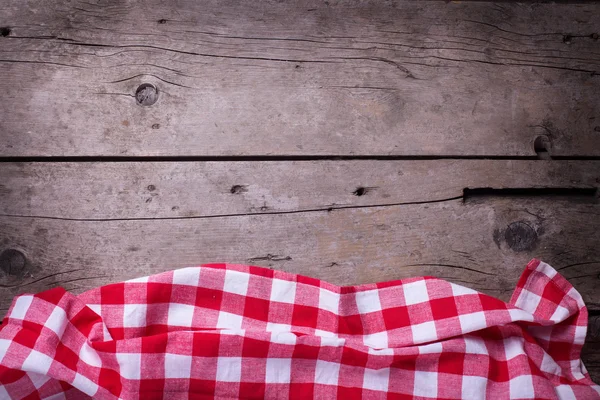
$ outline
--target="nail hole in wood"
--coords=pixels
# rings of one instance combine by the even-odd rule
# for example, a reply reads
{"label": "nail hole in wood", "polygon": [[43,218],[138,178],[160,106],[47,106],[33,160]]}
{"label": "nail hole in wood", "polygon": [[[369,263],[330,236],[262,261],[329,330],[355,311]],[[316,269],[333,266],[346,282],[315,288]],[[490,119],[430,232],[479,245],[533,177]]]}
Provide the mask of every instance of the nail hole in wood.
{"label": "nail hole in wood", "polygon": [[0,254],[0,268],[7,274],[13,276],[22,274],[25,268],[26,264],[26,260],[25,255],[21,252],[17,250],[13,249],[7,249]]}
{"label": "nail hole in wood", "polygon": [[0,35],[3,37],[8,37],[11,33],[11,29],[8,27],[0,27]]}
{"label": "nail hole in wood", "polygon": [[571,44],[572,40],[572,36],[570,35],[564,35],[563,38],[563,43],[567,44]]}
{"label": "nail hole in wood", "polygon": [[165,19],[159,19],[158,22],[160,24],[166,24],[167,20]]}
{"label": "nail hole in wood", "polygon": [[534,141],[534,150],[538,156],[539,159],[550,159],[550,142],[548,137],[544,136],[538,136]]}
{"label": "nail hole in wood", "polygon": [[156,103],[158,99],[158,91],[157,87],[149,83],[144,83],[138,87],[135,94],[136,102],[143,106],[150,106]]}
{"label": "nail hole in wood", "polygon": [[600,35],[597,33],[592,33],[590,36],[590,38],[594,40],[598,40],[600,37]]}
{"label": "nail hole in wood", "polygon": [[154,191],[156,189],[155,185],[151,185],[153,184],[149,185],[148,184],[147,189],[149,191]]}
{"label": "nail hole in wood", "polygon": [[158,129],[160,128],[160,124],[156,123],[152,125],[151,128],[154,129]]}
{"label": "nail hole in wood", "polygon": [[368,191],[367,188],[363,187],[359,187],[352,193],[356,196],[361,196],[365,195]]}
{"label": "nail hole in wood", "polygon": [[241,185],[235,185],[231,187],[230,192],[232,194],[240,194],[246,192],[247,192],[247,190],[245,186]]}

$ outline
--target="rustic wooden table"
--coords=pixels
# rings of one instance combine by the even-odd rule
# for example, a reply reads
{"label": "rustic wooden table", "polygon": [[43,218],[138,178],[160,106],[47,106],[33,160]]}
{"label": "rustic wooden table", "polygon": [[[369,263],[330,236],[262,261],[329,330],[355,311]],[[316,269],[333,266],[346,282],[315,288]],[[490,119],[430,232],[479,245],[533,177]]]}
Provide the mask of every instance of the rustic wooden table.
{"label": "rustic wooden table", "polygon": [[597,194],[600,178],[600,4],[550,4],[341,1],[240,1],[78,0],[4,0],[0,6],[0,312],[6,312],[13,295],[61,286],[76,292],[112,282],[194,264],[219,261],[256,264],[320,278],[342,286],[418,275],[435,275],[507,300],[525,264],[535,256],[558,268],[582,294],[590,310],[589,342],[583,357],[593,377],[600,381],[600,207]]}

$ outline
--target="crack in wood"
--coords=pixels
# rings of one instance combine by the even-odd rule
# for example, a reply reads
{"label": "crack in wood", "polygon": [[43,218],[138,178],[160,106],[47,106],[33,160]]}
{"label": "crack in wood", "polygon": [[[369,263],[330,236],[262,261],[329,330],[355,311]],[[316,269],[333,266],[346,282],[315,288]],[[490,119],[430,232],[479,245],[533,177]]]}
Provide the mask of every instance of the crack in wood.
{"label": "crack in wood", "polygon": [[83,269],[72,269],[74,270],[70,270],[47,275],[43,277],[33,281],[11,285],[0,285],[0,288],[19,288],[39,282],[59,275],[70,273],[74,272],[83,271]]}
{"label": "crack in wood", "polygon": [[251,263],[259,261],[272,261],[276,262],[281,261],[291,261],[293,257],[289,256],[285,256],[275,255],[269,253],[265,256],[254,257],[250,258],[247,259],[247,262]]}
{"label": "crack in wood", "polygon": [[126,218],[83,218],[61,217],[38,215],[0,214],[0,217],[6,217],[32,219],[43,219],[69,221],[88,222],[136,221],[180,220],[221,218],[256,216],[295,214],[321,212],[329,212],[333,210],[362,209],[391,207],[398,206],[422,204],[429,204],[461,200],[463,196],[456,196],[448,198],[433,200],[392,203],[365,205],[335,206],[328,206],[324,208],[317,208],[300,210],[270,211],[250,213],[238,213],[175,217],[148,217]]}
{"label": "crack in wood", "polygon": [[74,282],[88,280],[104,278],[110,277],[106,275],[102,275],[100,276],[84,277],[67,280],[63,281],[59,281],[52,283],[48,283],[44,286],[56,286]]}
{"label": "crack in wood", "polygon": [[485,272],[470,268],[466,267],[449,264],[435,263],[420,263],[416,264],[413,264],[405,265],[399,268],[411,267],[426,266],[436,266],[452,268],[458,269],[465,270],[491,276],[497,276],[497,274]]}
{"label": "crack in wood", "polygon": [[571,264],[558,268],[555,269],[558,271],[564,270],[566,269],[577,266],[595,264],[600,264],[600,261],[592,261],[588,262],[583,262]]}

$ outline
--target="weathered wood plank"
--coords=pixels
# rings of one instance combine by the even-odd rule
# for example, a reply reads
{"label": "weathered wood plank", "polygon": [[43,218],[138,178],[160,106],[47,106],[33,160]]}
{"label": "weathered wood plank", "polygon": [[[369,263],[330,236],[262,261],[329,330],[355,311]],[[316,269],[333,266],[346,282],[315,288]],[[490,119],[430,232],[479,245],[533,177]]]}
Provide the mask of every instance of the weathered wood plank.
{"label": "weathered wood plank", "polygon": [[[600,4],[552,4],[474,3],[347,1],[178,1],[176,5],[155,0],[138,1],[104,0],[96,3],[44,0],[25,5],[19,0],[6,0],[0,10],[0,25],[9,28],[0,39],[0,139],[0,156],[117,155],[351,155],[360,154],[423,155],[535,155],[532,142],[540,134],[549,140],[552,154],[564,156],[598,156],[600,81]],[[158,103],[149,107],[137,106],[133,94],[143,81],[158,85]]]}
{"label": "weathered wood plank", "polygon": [[588,325],[588,333],[586,339],[586,343],[582,352],[582,359],[593,381],[597,383],[600,382],[600,315],[590,315]]}
{"label": "weathered wood plank", "polygon": [[600,183],[600,161],[431,160],[409,161],[360,161],[239,162],[149,162],[93,163],[0,163],[0,215],[31,216],[78,219],[111,219],[192,217],[320,210],[418,202],[431,202],[461,197],[465,188],[596,188]]}
{"label": "weathered wood plank", "polygon": [[70,221],[25,217],[0,217],[0,243],[4,249],[17,249],[27,256],[27,265],[23,273],[2,274],[1,305],[6,307],[12,296],[23,291],[37,291],[58,285],[78,291],[115,281],[205,262],[231,262],[257,264],[324,279],[337,284],[353,284],[396,279],[409,276],[434,275],[507,299],[526,263],[533,257],[541,258],[559,269],[581,292],[590,309],[600,309],[600,294],[597,290],[600,267],[600,248],[595,239],[600,228],[599,206],[595,204],[541,198],[537,199],[488,199],[474,203],[453,200],[428,204],[418,204],[284,214],[188,219],[93,221]]}

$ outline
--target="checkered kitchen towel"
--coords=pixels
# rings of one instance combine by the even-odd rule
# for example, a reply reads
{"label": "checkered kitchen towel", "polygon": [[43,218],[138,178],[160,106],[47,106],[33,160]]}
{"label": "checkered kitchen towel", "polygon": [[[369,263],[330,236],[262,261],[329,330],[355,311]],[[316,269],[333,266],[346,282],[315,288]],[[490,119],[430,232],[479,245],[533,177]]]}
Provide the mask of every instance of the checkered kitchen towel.
{"label": "checkered kitchen towel", "polygon": [[279,399],[334,398],[402,399],[415,397],[432,399],[600,398],[598,386],[594,385],[579,358],[586,334],[587,313],[579,293],[549,265],[535,260],[528,265],[509,304],[470,289],[435,278],[428,277],[343,288],[314,279],[256,267],[221,264],[182,269],[102,287],[75,297],[59,287],[36,295],[17,296],[0,328],[0,398],[28,398],[80,399],[89,396],[101,399],[126,399],[275,398]]}

